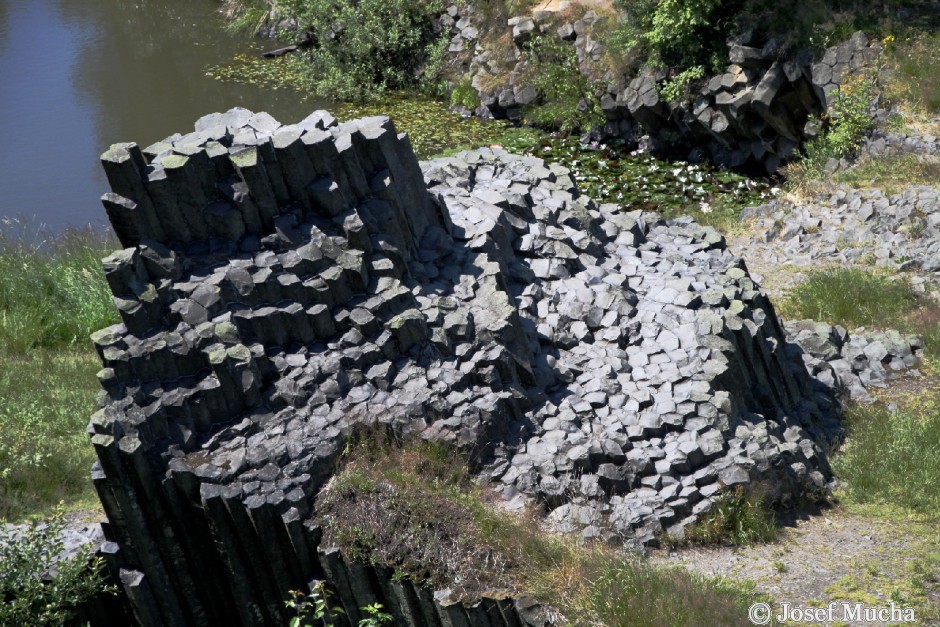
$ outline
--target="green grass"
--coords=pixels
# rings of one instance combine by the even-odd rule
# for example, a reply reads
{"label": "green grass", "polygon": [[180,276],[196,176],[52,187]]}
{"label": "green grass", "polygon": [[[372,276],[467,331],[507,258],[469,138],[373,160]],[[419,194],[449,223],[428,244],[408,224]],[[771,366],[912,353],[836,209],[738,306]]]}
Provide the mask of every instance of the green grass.
{"label": "green grass", "polygon": [[24,234],[22,224],[5,221],[6,230],[0,232],[0,354],[22,354],[36,348],[66,348],[81,345],[90,346],[88,336],[94,331],[119,321],[108,287],[101,270],[101,258],[119,246],[113,241],[87,231],[69,232],[56,238],[41,239],[41,235]]}
{"label": "green grass", "polygon": [[722,495],[715,503],[712,509],[688,531],[688,540],[693,543],[745,545],[764,542],[771,542],[777,539],[778,528],[775,514],[759,493],[736,490]]}
{"label": "green grass", "polygon": [[62,500],[69,504],[90,502],[94,496],[89,478],[91,465],[96,458],[85,428],[95,408],[95,397],[99,387],[95,374],[101,366],[93,350],[39,350],[24,355],[0,354],[0,454],[0,519],[15,521],[31,515],[45,513]]}
{"label": "green grass", "polygon": [[923,336],[925,344],[925,355],[932,360],[940,356],[940,307],[929,299],[912,291],[907,282],[867,268],[850,267],[813,272],[807,280],[795,287],[778,308],[782,318],[797,319],[809,318],[851,328],[860,326],[883,329],[894,329]]}
{"label": "green grass", "polygon": [[882,273],[863,268],[839,268],[841,269],[813,272],[806,281],[796,286],[780,307],[781,316],[792,319],[809,318],[852,328],[858,326],[890,328],[902,317],[915,311],[921,304],[921,300],[904,281],[892,281]]}
{"label": "green grass", "polygon": [[449,587],[459,595],[471,597],[483,590],[504,591],[515,594],[525,591],[562,612],[570,625],[747,625],[747,608],[756,598],[753,587],[729,581],[704,578],[682,570],[654,568],[636,555],[626,555],[607,545],[580,546],[571,539],[542,531],[535,511],[513,516],[491,506],[492,494],[474,484],[466,459],[447,447],[424,442],[396,445],[373,435],[349,446],[344,467],[319,497],[317,516],[324,530],[324,541],[339,544],[345,555],[394,567],[398,575],[439,587]]}
{"label": "green grass", "polygon": [[924,394],[904,402],[898,410],[892,410],[881,404],[851,407],[845,417],[849,431],[846,443],[833,458],[832,463],[837,476],[847,482],[846,498],[853,502],[865,504],[890,504],[920,514],[936,518],[940,509],[940,401],[935,394]]}
{"label": "green grass", "polygon": [[573,626],[604,625],[608,627],[637,627],[721,625],[735,626],[752,624],[747,618],[748,606],[759,600],[768,600],[757,593],[753,584],[718,578],[709,578],[679,569],[653,568],[641,560],[598,550],[581,551],[574,570],[565,574],[571,578],[567,581],[559,580],[549,590]]}
{"label": "green grass", "polygon": [[940,163],[934,158],[907,154],[876,157],[865,157],[854,167],[836,174],[835,178],[836,182],[848,184],[854,188],[879,188],[887,195],[895,194],[912,185],[935,185],[940,178]]}
{"label": "green grass", "polygon": [[0,434],[0,519],[17,520],[46,513],[61,500],[68,506],[92,503],[93,495],[88,471],[96,456],[85,431],[99,388],[95,374],[100,366],[88,336],[94,331],[119,321],[101,268],[100,259],[117,246],[111,239],[85,231],[67,233],[54,239],[30,233],[23,223],[8,221],[0,235]]}
{"label": "green grass", "polygon": [[905,103],[915,110],[928,115],[934,114],[940,111],[940,81],[936,81],[940,73],[940,34],[931,31],[921,32],[913,31],[908,34],[896,37],[892,35],[885,39],[889,59],[886,83],[886,94],[891,101]]}

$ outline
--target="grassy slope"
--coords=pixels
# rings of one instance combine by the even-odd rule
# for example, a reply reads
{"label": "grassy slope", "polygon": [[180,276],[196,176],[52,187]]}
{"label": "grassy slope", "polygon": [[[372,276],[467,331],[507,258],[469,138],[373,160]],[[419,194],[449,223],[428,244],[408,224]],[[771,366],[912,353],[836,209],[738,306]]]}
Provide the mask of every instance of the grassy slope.
{"label": "grassy slope", "polygon": [[472,598],[481,591],[494,590],[516,594],[525,591],[562,612],[570,625],[747,625],[747,607],[758,598],[750,585],[694,575],[681,570],[653,568],[637,556],[621,553],[611,546],[579,544],[570,538],[547,533],[539,525],[537,513],[519,516],[503,513],[493,505],[491,491],[475,486],[465,460],[447,448],[422,442],[392,445],[373,435],[349,447],[344,467],[317,500],[318,516],[324,530],[324,541],[339,545],[349,557],[393,566],[398,574],[439,588],[448,587],[463,598]]}
{"label": "grassy slope", "polygon": [[100,259],[117,246],[112,242],[89,233],[67,233],[52,241],[24,233],[19,225],[7,222],[4,236],[0,236],[0,434],[0,519],[18,520],[31,515],[43,515],[60,501],[72,506],[90,504],[93,496],[88,474],[95,455],[85,431],[99,387],[95,375],[100,366],[87,335],[118,320],[100,265]]}

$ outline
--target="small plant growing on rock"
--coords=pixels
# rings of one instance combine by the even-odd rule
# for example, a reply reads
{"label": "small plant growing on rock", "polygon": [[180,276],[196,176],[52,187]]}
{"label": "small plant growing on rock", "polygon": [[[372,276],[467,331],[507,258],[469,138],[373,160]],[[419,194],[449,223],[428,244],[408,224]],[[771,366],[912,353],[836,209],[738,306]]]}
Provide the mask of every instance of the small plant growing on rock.
{"label": "small plant growing on rock", "polygon": [[[321,624],[329,627],[346,622],[340,619],[345,615],[344,609],[332,605],[328,600],[332,593],[326,587],[326,583],[321,581],[314,587],[309,595],[296,590],[290,592],[291,598],[286,602],[286,606],[297,614],[290,620],[289,627],[311,627],[315,624]],[[365,616],[358,623],[358,627],[378,627],[389,624],[393,621],[393,616],[385,611],[384,606],[380,603],[374,603],[360,608]]]}
{"label": "small plant growing on rock", "polygon": [[822,177],[830,160],[835,160],[854,155],[861,145],[866,135],[875,125],[869,110],[874,96],[874,84],[866,78],[857,78],[843,84],[841,90],[830,102],[828,111],[823,119],[826,129],[825,134],[806,145],[796,178],[801,179],[814,179]]}
{"label": "small plant growing on rock", "polygon": [[70,559],[61,558],[66,546],[61,533],[64,525],[61,512],[57,512],[50,522],[34,523],[26,530],[12,529],[0,530],[0,625],[61,625],[78,618],[78,606],[106,589],[102,573],[103,561],[100,557],[91,559],[91,548],[85,547]]}

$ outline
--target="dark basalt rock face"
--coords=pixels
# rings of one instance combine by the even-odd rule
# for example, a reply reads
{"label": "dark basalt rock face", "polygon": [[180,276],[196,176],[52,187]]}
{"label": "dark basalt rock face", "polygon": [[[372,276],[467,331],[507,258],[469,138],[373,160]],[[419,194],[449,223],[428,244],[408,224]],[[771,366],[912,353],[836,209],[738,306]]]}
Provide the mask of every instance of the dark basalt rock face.
{"label": "dark basalt rock face", "polygon": [[112,190],[103,200],[124,248],[103,262],[123,323],[95,334],[106,400],[89,427],[100,460],[93,477],[109,520],[104,548],[142,624],[284,624],[287,591],[327,578],[353,619],[361,606],[379,599],[402,624],[538,624],[531,602],[485,600],[472,608],[447,602],[412,584],[391,581],[384,569],[347,565],[333,548],[320,546],[321,532],[313,521],[317,493],[332,474],[350,431],[364,423],[451,442],[471,453],[479,471],[510,499],[539,500],[558,529],[649,545],[663,532],[678,535],[712,505],[722,488],[764,482],[776,500],[825,492],[832,477],[823,452],[839,430],[832,397],[811,379],[797,350],[789,346],[768,299],[714,229],[597,204],[581,195],[567,170],[535,159],[485,149],[421,164],[387,117],[341,123],[318,111],[297,125],[282,126],[266,114],[237,109],[199,119],[195,132],[140,150],[135,144],[115,144],[102,158]]}

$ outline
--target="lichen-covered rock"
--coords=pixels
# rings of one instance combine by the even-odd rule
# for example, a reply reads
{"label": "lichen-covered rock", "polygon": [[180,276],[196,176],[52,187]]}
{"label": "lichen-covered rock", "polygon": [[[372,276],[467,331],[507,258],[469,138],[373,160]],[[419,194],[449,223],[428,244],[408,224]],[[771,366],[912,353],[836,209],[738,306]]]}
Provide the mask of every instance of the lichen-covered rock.
{"label": "lichen-covered rock", "polygon": [[[824,451],[839,429],[827,390],[815,385],[800,357],[790,352],[772,306],[718,233],[687,220],[667,222],[656,215],[621,211],[582,197],[567,169],[488,148],[418,165],[406,137],[384,116],[339,124],[327,112],[316,112],[298,125],[282,126],[266,114],[236,109],[200,119],[193,134],[173,137],[142,151],[133,144],[117,144],[102,157],[113,190],[104,200],[124,249],[107,258],[104,266],[124,323],[95,334],[106,400],[89,427],[100,461],[93,476],[109,520],[106,531],[119,549],[111,557],[139,619],[146,624],[283,624],[287,591],[330,576],[353,610],[377,597],[398,617],[418,612],[322,547],[314,518],[317,492],[330,477],[352,428],[372,423],[452,443],[472,453],[481,474],[507,497],[542,501],[556,527],[590,537],[623,538],[637,545],[653,543],[661,532],[678,534],[711,506],[723,488],[765,482],[776,500],[824,493],[831,478]],[[442,625],[476,610],[436,603]]]}

